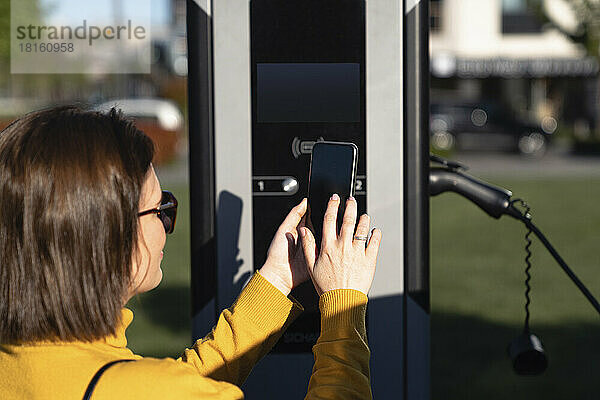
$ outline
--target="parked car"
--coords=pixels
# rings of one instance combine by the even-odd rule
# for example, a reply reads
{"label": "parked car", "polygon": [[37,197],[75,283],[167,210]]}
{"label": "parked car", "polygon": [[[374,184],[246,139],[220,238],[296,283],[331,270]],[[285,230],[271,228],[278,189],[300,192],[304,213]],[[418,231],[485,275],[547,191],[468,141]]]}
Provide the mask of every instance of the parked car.
{"label": "parked car", "polygon": [[556,129],[556,122],[553,118],[542,123],[534,123],[520,119],[513,113],[498,104],[490,103],[449,103],[432,103],[430,109],[431,144],[434,149],[442,151],[447,151],[455,148],[461,150],[492,150],[515,151],[525,155],[539,157],[545,153],[550,137]]}
{"label": "parked car", "polygon": [[172,102],[164,99],[156,98],[131,98],[113,100],[97,105],[94,109],[102,111],[107,111],[113,106],[121,110],[125,116],[132,118],[135,122],[137,127],[145,133],[153,140],[156,150],[155,156],[153,162],[159,164],[167,162],[175,158],[181,137],[184,133],[184,119],[183,115],[177,106]]}

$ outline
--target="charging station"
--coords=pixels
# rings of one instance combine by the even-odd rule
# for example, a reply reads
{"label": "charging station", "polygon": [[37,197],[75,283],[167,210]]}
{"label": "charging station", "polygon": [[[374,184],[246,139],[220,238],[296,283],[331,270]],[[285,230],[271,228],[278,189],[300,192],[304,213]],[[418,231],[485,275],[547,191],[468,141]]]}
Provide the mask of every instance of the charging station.
{"label": "charging station", "polygon": [[[358,170],[355,191],[360,213],[367,212],[384,234],[368,307],[367,329],[371,358],[371,378],[373,398],[429,399],[429,252],[428,37],[428,6],[426,1],[372,0],[187,0],[189,115],[193,338],[197,339],[209,333],[222,309],[230,306],[251,274],[263,265],[272,236],[291,208],[307,195],[310,155],[313,144],[320,140],[354,142],[358,148]],[[318,300],[310,281],[292,293],[307,310],[288,330],[270,354],[257,364],[243,388],[246,398],[275,398],[304,399],[313,365],[312,347],[319,336]]]}

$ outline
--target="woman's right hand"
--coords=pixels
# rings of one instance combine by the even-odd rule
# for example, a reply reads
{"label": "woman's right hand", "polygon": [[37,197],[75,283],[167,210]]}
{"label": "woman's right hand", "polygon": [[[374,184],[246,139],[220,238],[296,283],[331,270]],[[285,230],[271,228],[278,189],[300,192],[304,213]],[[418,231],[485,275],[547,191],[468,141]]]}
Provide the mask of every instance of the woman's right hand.
{"label": "woman's right hand", "polygon": [[319,295],[334,289],[351,289],[358,290],[367,295],[373,280],[382,232],[378,229],[374,229],[368,244],[365,249],[365,240],[355,239],[355,235],[367,237],[369,233],[370,217],[366,214],[362,215],[354,232],[357,215],[357,204],[355,198],[348,198],[339,236],[337,232],[337,214],[340,201],[339,196],[334,194],[329,201],[324,217],[322,239],[319,251],[317,251],[314,237],[309,229],[305,227],[301,228],[300,233],[303,249],[308,270],[316,290]]}

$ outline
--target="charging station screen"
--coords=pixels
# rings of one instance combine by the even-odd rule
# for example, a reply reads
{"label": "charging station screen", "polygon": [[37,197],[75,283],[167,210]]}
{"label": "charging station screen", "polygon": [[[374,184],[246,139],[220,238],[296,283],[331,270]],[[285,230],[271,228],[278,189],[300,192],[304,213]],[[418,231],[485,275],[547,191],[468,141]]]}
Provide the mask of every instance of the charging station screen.
{"label": "charging station screen", "polygon": [[280,122],[359,122],[361,102],[360,95],[360,64],[356,63],[258,63],[257,68],[257,119],[259,123]]}

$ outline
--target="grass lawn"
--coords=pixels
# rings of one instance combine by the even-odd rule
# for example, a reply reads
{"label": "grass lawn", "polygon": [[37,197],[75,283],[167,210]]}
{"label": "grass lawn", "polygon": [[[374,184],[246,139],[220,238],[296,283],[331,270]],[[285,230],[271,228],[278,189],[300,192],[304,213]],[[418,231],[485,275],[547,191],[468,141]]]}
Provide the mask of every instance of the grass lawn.
{"label": "grass lawn", "polygon": [[[596,368],[600,363],[600,317],[538,241],[533,239],[531,329],[542,339],[549,361],[549,369],[540,377],[521,377],[514,374],[505,350],[510,341],[522,331],[524,312],[525,227],[507,216],[495,221],[471,203],[453,194],[445,194],[431,199],[432,364],[432,399],[599,399],[600,380]],[[512,178],[488,180],[512,190],[515,196],[525,199],[532,208],[533,220],[595,296],[600,297],[600,179],[571,179],[521,180]]]}
{"label": "grass lawn", "polygon": [[[600,380],[596,368],[600,363],[600,318],[538,241],[534,239],[533,249],[531,328],[542,340],[549,359],[549,369],[540,377],[518,377],[513,373],[506,351],[508,343],[521,332],[524,315],[524,226],[508,217],[494,220],[467,201],[453,194],[445,194],[431,199],[432,366],[432,399],[597,399],[600,395]],[[531,204],[534,221],[596,297],[600,296],[600,179],[568,179],[528,180],[495,178],[488,180],[512,190],[516,197],[522,197]],[[178,356],[185,347],[190,345],[189,244],[189,201],[187,187],[183,185],[167,186],[181,200],[176,232],[168,238],[163,263],[164,279],[157,289],[133,299],[129,304],[135,314],[134,322],[128,331],[130,346],[137,353],[149,356]]]}

